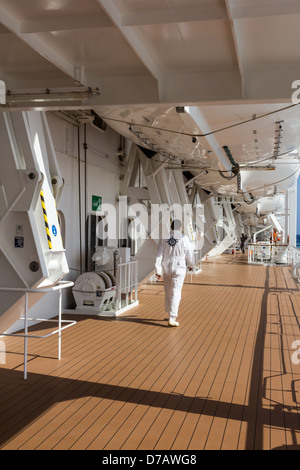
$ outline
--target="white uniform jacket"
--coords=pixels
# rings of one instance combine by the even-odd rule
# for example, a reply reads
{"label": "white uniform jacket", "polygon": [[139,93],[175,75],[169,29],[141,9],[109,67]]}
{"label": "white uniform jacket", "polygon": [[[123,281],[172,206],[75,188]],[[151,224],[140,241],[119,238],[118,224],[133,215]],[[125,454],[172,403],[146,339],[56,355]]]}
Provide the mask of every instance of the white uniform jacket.
{"label": "white uniform jacket", "polygon": [[171,231],[170,235],[170,239],[165,239],[160,241],[158,247],[155,266],[156,274],[163,275],[166,273],[173,275],[186,273],[186,265],[192,269],[194,265],[194,255],[192,246],[187,236],[183,235],[183,233],[179,231]]}
{"label": "white uniform jacket", "polygon": [[155,266],[156,274],[163,275],[165,295],[165,309],[168,313],[170,318],[177,318],[179,305],[181,298],[181,292],[186,272],[186,264],[189,268],[193,268],[194,262],[193,248],[187,236],[178,231],[175,231],[170,234],[170,239],[160,241],[158,248]]}

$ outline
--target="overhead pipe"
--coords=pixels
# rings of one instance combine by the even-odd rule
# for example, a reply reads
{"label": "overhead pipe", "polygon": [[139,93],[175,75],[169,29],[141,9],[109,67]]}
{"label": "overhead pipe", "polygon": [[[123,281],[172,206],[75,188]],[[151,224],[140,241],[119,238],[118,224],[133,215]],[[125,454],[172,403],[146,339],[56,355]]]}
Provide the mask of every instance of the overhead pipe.
{"label": "overhead pipe", "polygon": [[168,157],[166,157],[164,161],[152,172],[151,177],[153,178],[166,166],[170,159],[169,155]]}
{"label": "overhead pipe", "polygon": [[[84,123],[84,141],[83,145],[84,151],[84,188],[85,192],[84,197],[84,225],[86,228],[87,220],[87,142],[86,135],[87,137],[86,128],[86,123]],[[88,263],[87,261],[87,257],[85,255],[85,271],[87,271],[87,267]],[[86,235],[86,253],[88,252],[87,247],[87,242],[88,238]]]}
{"label": "overhead pipe", "polygon": [[82,220],[81,201],[81,158],[80,153],[81,155],[80,148],[80,127],[78,127],[78,133],[77,137],[78,143],[77,141],[78,147],[78,151],[77,149],[78,155],[78,186],[79,206],[79,239],[80,267],[80,271],[81,275],[83,273],[82,258],[82,228],[81,224]]}

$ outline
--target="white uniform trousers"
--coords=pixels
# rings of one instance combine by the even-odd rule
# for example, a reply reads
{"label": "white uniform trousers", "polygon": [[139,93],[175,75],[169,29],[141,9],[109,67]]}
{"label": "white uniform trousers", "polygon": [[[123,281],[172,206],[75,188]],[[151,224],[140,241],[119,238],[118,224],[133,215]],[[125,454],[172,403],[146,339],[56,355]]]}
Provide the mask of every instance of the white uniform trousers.
{"label": "white uniform trousers", "polygon": [[170,318],[176,319],[178,314],[178,310],[181,298],[181,294],[184,281],[186,273],[186,267],[184,259],[179,260],[178,258],[168,259],[168,263],[163,263],[163,274],[165,297],[165,310],[169,315]]}

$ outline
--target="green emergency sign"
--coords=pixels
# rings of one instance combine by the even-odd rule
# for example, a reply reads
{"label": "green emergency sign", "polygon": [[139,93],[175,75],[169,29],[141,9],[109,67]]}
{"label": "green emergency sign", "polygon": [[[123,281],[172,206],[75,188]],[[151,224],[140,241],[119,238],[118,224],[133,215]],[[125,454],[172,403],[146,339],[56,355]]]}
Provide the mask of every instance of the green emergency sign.
{"label": "green emergency sign", "polygon": [[92,195],[92,211],[100,211],[102,207],[102,197],[94,195]]}

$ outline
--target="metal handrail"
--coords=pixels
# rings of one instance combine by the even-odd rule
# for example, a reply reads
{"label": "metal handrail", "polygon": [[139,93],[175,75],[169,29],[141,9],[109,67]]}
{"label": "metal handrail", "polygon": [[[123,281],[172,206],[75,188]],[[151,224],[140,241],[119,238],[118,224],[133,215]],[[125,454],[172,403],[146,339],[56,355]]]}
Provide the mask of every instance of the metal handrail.
{"label": "metal handrail", "polygon": [[291,258],[292,272],[292,276],[300,282],[300,249],[297,247],[296,246],[292,246],[291,249],[291,254],[292,254]]}
{"label": "metal handrail", "polygon": [[134,294],[134,302],[137,302],[137,298],[138,280],[137,276],[138,274],[138,260],[131,260],[131,261],[120,263],[118,264],[117,275],[117,283],[116,306],[117,311],[122,307],[121,296],[124,293],[126,297],[125,303],[127,308],[132,301],[133,303],[133,292]]}
{"label": "metal handrail", "polygon": [[[77,323],[76,321],[66,320],[61,320],[62,310],[62,289],[69,287],[73,287],[74,283],[70,281],[59,281],[56,285],[48,287],[42,288],[22,288],[0,287],[0,291],[13,292],[25,292],[25,316],[19,319],[24,320],[24,334],[10,333],[0,333],[0,336],[5,336],[20,337],[24,338],[24,379],[27,379],[27,356],[28,338],[46,338],[58,333],[58,359],[61,360],[61,332],[65,329],[70,327]],[[32,318],[28,318],[28,294],[33,293],[48,293],[54,291],[58,291],[59,295],[58,301],[59,303],[59,308],[58,329],[46,335],[28,335],[28,321],[49,322],[57,322],[57,320],[45,319]],[[66,323],[69,325],[62,327],[62,323]]]}
{"label": "metal handrail", "polygon": [[72,287],[75,283],[71,281],[59,281],[56,285],[47,287],[37,288],[24,288],[4,287],[0,287],[0,291],[13,292],[35,293],[39,293],[44,292],[44,293],[63,289],[63,288]]}
{"label": "metal handrail", "polygon": [[[289,245],[283,245],[265,242],[261,242],[257,243],[248,243],[248,263],[271,264],[275,264],[277,263],[287,265],[291,265],[291,253]],[[286,257],[286,261],[278,262],[278,256],[281,255]],[[267,251],[263,252],[264,248]]]}

